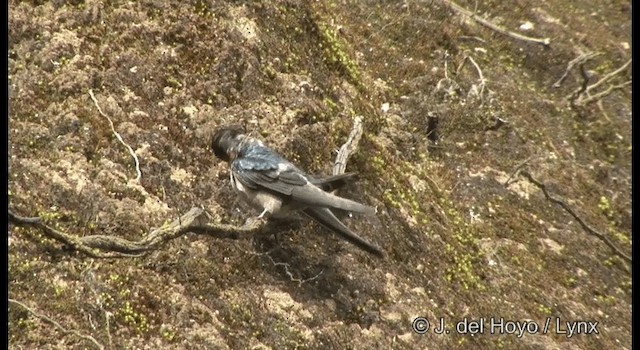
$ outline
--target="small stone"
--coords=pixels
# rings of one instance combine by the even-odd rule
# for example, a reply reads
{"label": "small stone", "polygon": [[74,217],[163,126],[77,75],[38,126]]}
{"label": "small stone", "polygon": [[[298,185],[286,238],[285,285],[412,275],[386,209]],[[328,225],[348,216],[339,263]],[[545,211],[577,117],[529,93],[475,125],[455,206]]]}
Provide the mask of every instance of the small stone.
{"label": "small stone", "polygon": [[519,29],[523,31],[528,31],[533,29],[534,27],[533,23],[527,21],[520,25]]}

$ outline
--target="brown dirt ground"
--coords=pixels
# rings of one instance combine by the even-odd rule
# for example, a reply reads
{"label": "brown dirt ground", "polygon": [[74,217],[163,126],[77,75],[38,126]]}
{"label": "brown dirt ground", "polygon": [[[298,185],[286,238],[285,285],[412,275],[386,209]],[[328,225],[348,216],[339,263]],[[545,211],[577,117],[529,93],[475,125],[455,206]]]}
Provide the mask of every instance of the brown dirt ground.
{"label": "brown dirt ground", "polygon": [[[335,151],[346,139],[355,115],[364,115],[365,135],[347,170],[360,172],[360,180],[343,194],[380,208],[376,218],[347,219],[347,224],[385,249],[388,257],[380,262],[309,223],[276,237],[257,237],[252,241],[228,241],[187,234],[140,259],[90,259],[42,236],[39,231],[9,227],[9,297],[111,349],[304,349],[631,349],[631,277],[622,260],[522,177],[503,185],[521,162],[556,195],[565,199],[586,221],[628,253],[631,246],[631,90],[628,86],[582,108],[571,108],[565,98],[583,82],[575,68],[559,88],[552,88],[572,59],[587,51],[602,53],[584,65],[593,83],[631,59],[631,6],[629,1],[463,1],[459,4],[512,31],[553,40],[550,48],[509,38],[460,15],[438,1],[215,2],[207,1],[9,1],[10,208],[24,216],[40,215],[52,225],[75,235],[106,234],[134,239],[200,205],[220,222],[239,224],[254,213],[236,199],[228,183],[227,165],[215,161],[208,147],[210,132],[221,123],[241,123],[311,173],[330,173]],[[71,333],[62,332],[13,303],[9,313],[10,348],[91,348],[93,344]],[[453,323],[465,318],[543,323],[549,317],[566,321],[597,321],[599,333],[568,336],[553,331],[543,334],[456,334]],[[416,316],[447,320],[451,334],[413,334],[410,324]],[[141,187],[131,183],[136,174],[133,159],[90,99],[89,88],[141,163]],[[439,117],[436,145],[426,135],[428,115]],[[631,78],[629,68],[610,82],[617,85]],[[484,90],[475,67],[465,56],[475,60],[485,79]],[[494,129],[498,117],[508,123]],[[519,29],[528,21],[533,29]]]}

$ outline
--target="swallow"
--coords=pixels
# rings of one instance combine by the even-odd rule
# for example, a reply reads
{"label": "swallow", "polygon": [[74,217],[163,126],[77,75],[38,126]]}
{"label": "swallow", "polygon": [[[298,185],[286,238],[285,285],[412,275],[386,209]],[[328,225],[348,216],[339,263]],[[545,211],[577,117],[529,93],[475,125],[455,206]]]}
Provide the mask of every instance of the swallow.
{"label": "swallow", "polygon": [[295,211],[300,211],[323,226],[331,230],[342,238],[362,249],[379,257],[384,257],[383,252],[380,248],[355,234],[336,217],[332,210],[338,210],[371,215],[375,214],[375,209],[357,202],[330,193],[345,184],[347,180],[356,174],[348,173],[320,179],[310,176],[267,146],[261,141],[246,134],[241,126],[224,126],[214,132],[210,146],[216,157],[228,163],[230,167],[230,181],[233,188],[243,196],[245,200],[262,212],[257,218],[281,217]]}

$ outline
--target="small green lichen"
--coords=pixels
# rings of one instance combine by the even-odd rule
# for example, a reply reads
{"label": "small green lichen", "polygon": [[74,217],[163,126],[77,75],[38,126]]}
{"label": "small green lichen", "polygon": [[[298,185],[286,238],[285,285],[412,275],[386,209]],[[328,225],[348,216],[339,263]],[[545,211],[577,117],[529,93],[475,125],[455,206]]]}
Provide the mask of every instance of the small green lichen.
{"label": "small green lichen", "polygon": [[134,327],[138,333],[146,333],[149,329],[149,325],[146,316],[140,313],[134,309],[129,301],[125,301],[123,306],[119,309],[117,315],[127,324]]}
{"label": "small green lichen", "polygon": [[601,195],[598,205],[598,207],[605,216],[610,219],[613,215],[613,213],[610,202],[609,201],[606,197],[602,196]]}
{"label": "small green lichen", "polygon": [[544,315],[549,316],[553,314],[553,310],[548,306],[541,304],[539,304],[537,309],[538,309],[539,312]]}
{"label": "small green lichen", "polygon": [[320,46],[323,50],[324,60],[328,63],[337,67],[339,71],[346,75],[350,82],[359,88],[363,88],[364,86],[361,80],[359,68],[353,59],[347,53],[345,43],[338,36],[337,32],[325,24],[320,22],[318,25],[320,34]]}

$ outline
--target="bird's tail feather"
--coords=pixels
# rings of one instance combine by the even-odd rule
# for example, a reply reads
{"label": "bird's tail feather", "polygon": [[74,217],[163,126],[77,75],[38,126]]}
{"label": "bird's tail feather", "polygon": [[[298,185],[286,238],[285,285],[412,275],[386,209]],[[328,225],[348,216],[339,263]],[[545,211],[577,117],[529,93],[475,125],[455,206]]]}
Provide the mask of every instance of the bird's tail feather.
{"label": "bird's tail feather", "polygon": [[298,202],[313,206],[339,209],[352,212],[372,215],[376,212],[375,208],[344,198],[332,194],[324,191],[320,188],[312,184],[307,185],[307,186],[299,188],[294,188],[292,191],[292,199]]}
{"label": "bird's tail feather", "polygon": [[379,257],[385,257],[382,249],[360,237],[354,233],[347,227],[327,208],[311,207],[304,210],[304,213],[322,225],[338,234],[342,238],[357,246],[361,249]]}
{"label": "bird's tail feather", "polygon": [[364,214],[370,215],[374,215],[376,213],[376,209],[372,207],[344,198],[337,196],[331,194],[334,200],[330,206],[332,208]]}

